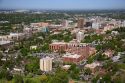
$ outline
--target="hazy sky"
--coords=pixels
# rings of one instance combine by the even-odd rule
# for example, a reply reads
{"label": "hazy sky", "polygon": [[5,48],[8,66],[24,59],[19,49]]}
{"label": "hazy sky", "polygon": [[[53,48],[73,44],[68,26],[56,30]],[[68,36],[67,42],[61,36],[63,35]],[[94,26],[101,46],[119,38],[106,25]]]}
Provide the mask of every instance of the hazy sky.
{"label": "hazy sky", "polygon": [[0,0],[0,8],[5,8],[9,9],[7,8],[14,9],[125,9],[125,0]]}

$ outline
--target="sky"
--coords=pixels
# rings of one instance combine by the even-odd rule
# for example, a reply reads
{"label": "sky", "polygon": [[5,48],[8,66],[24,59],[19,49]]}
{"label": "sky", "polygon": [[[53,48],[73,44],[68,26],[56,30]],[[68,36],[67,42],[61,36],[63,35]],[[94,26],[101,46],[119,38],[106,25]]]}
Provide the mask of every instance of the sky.
{"label": "sky", "polygon": [[0,0],[0,9],[84,9],[82,10],[86,9],[84,10],[89,9],[125,9],[125,0]]}

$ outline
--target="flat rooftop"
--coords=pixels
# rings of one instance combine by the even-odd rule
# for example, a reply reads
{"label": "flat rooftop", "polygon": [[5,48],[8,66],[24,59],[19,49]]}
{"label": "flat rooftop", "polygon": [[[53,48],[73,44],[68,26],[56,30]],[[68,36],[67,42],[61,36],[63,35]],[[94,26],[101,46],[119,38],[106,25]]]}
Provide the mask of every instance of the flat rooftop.
{"label": "flat rooftop", "polygon": [[80,58],[82,56],[77,54],[65,53],[67,54],[64,54],[63,58]]}
{"label": "flat rooftop", "polygon": [[11,43],[11,41],[0,41],[0,45],[3,45]]}
{"label": "flat rooftop", "polygon": [[101,63],[97,62],[94,62],[90,64],[86,64],[85,67],[93,69],[94,68],[98,66],[101,66]]}
{"label": "flat rooftop", "polygon": [[62,42],[54,42],[51,44],[66,44],[68,43]]}

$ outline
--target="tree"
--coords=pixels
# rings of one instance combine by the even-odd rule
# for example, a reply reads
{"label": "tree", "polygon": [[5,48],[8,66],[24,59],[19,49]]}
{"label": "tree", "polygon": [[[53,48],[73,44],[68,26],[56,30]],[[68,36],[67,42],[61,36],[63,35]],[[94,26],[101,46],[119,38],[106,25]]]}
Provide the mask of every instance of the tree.
{"label": "tree", "polygon": [[1,60],[3,56],[1,52],[0,53],[0,67],[2,64],[2,60]]}
{"label": "tree", "polygon": [[13,83],[24,83],[23,78],[22,76],[17,74],[17,75],[14,76]]}
{"label": "tree", "polygon": [[92,71],[88,68],[87,67],[84,71],[85,75],[91,75]]}
{"label": "tree", "polygon": [[41,83],[47,83],[48,79],[49,78],[45,75],[42,75],[40,78]]}
{"label": "tree", "polygon": [[77,79],[79,79],[79,75],[80,69],[75,66],[77,65],[73,64],[72,64],[69,70],[69,75],[70,73],[71,78],[79,80]]}
{"label": "tree", "polygon": [[20,51],[22,55],[22,56],[26,56],[28,53],[28,49],[24,48],[23,47]]}
{"label": "tree", "polygon": [[4,69],[3,68],[0,72],[0,79],[5,78],[7,74],[7,71]]}
{"label": "tree", "polygon": [[111,83],[111,75],[108,73],[102,77],[101,82],[104,83],[104,82],[107,83]]}
{"label": "tree", "polygon": [[46,42],[42,48],[42,51],[48,51],[49,49],[49,44],[47,43]]}
{"label": "tree", "polygon": [[39,59],[35,57],[27,57],[30,59],[28,61],[30,62],[25,65],[25,70],[32,73],[37,73],[37,72],[39,69]]}
{"label": "tree", "polygon": [[12,80],[13,76],[12,74],[7,71],[6,75],[6,79],[9,81]]}
{"label": "tree", "polygon": [[106,56],[100,53],[95,56],[95,57],[97,61],[102,61],[106,60]]}
{"label": "tree", "polygon": [[100,78],[100,76],[98,75],[96,76],[92,79],[92,83],[97,83],[97,82]]}
{"label": "tree", "polygon": [[26,83],[32,83],[34,82],[30,79],[26,79],[25,82]]}
{"label": "tree", "polygon": [[57,73],[52,77],[50,79],[48,82],[49,83],[68,83],[68,76],[66,72],[61,71]]}
{"label": "tree", "polygon": [[125,72],[122,72],[121,74],[114,76],[113,75],[113,80],[111,80],[115,83],[125,83]]}

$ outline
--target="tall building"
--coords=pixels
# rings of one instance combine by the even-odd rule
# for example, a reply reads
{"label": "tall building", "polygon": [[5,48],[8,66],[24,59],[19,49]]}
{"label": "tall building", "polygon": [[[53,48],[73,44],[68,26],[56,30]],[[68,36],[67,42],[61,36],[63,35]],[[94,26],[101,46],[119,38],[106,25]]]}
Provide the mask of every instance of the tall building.
{"label": "tall building", "polygon": [[83,18],[79,18],[78,20],[77,27],[79,28],[83,28],[85,23],[84,19]]}
{"label": "tall building", "polygon": [[76,38],[78,42],[81,42],[84,38],[84,33],[82,31],[78,31],[80,32],[76,33]]}
{"label": "tall building", "polygon": [[125,19],[122,23],[122,26],[125,27]]}
{"label": "tall building", "polygon": [[69,23],[68,20],[63,20],[62,25],[64,27],[68,27]]}
{"label": "tall building", "polygon": [[40,59],[40,67],[41,71],[47,71],[45,72],[50,71],[52,70],[52,58],[48,57]]}

